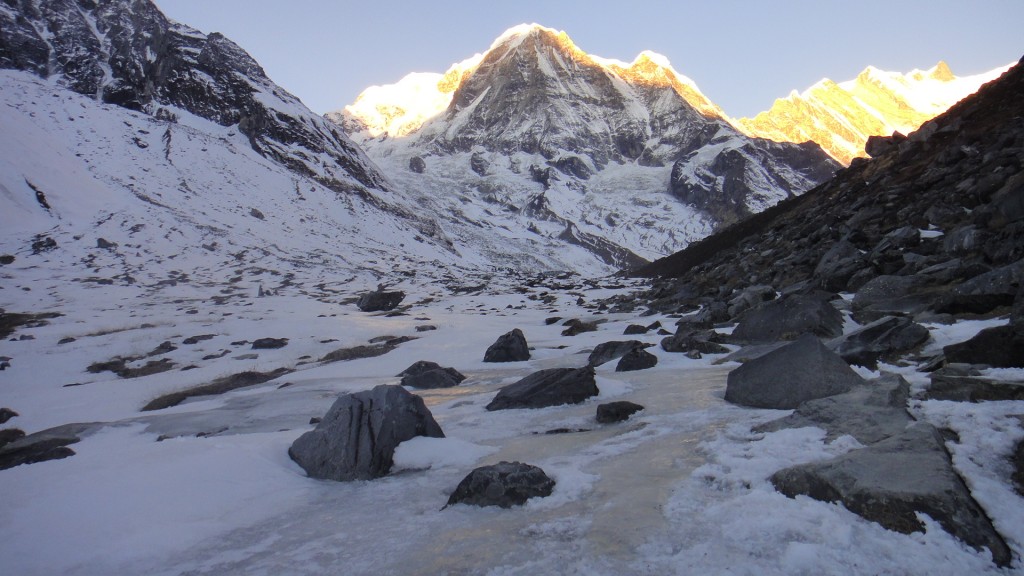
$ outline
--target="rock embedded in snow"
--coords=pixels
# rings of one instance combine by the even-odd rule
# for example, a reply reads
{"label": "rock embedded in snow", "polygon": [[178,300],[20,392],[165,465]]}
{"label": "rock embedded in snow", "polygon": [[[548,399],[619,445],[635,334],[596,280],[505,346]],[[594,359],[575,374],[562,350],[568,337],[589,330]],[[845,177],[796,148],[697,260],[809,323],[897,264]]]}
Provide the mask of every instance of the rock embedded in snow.
{"label": "rock embedded in snow", "polygon": [[68,445],[79,442],[83,437],[98,430],[103,425],[94,423],[75,423],[55,427],[21,437],[0,448],[0,471],[24,464],[30,464],[69,457],[76,454]]}
{"label": "rock embedded in snow", "polygon": [[375,291],[366,293],[361,296],[357,302],[357,307],[364,312],[390,311],[396,308],[405,298],[405,293],[402,291],[386,291],[382,288]]}
{"label": "rock embedded in snow", "polygon": [[654,355],[642,348],[633,348],[621,357],[615,368],[615,372],[637,371],[651,368],[657,365],[659,359]]}
{"label": "rock embedded in snow", "polygon": [[941,434],[930,424],[916,423],[894,436],[866,448],[855,450],[831,460],[795,466],[775,473],[770,480],[779,491],[788,496],[806,495],[818,500],[841,503],[852,512],[892,530],[907,533],[924,530],[918,514],[922,512],[940,523],[944,529],[975,548],[988,548],[998,566],[1009,566],[1013,555],[953,467]]}
{"label": "rock embedded in snow", "polygon": [[7,407],[2,407],[0,410],[0,424],[4,424],[11,419],[20,416],[17,412]]}
{"label": "rock embedded in snow", "polygon": [[424,160],[421,156],[414,156],[409,159],[409,170],[420,175],[426,171],[426,164]]}
{"label": "rock embedded in snow", "polygon": [[661,339],[661,348],[667,352],[680,353],[695,352],[699,354],[727,354],[730,350],[721,344],[722,336],[713,330],[694,330],[689,323],[681,323],[674,335]]}
{"label": "rock embedded in snow", "polygon": [[730,372],[728,376],[725,399],[733,403],[756,408],[793,409],[803,402],[847,392],[864,381],[849,365],[812,335],[806,334],[794,342],[748,362]]}
{"label": "rock embedded in snow", "polygon": [[530,498],[550,496],[556,483],[541,468],[524,463],[502,461],[497,464],[476,468],[462,480],[451,495],[445,507],[460,503],[481,506],[496,506],[507,508],[525,504]]}
{"label": "rock embedded in snow", "polygon": [[611,341],[602,343],[597,345],[588,357],[588,365],[596,367],[615,359],[621,357],[632,350],[648,346],[639,340],[629,340],[627,341]]}
{"label": "rock embedded in snow", "polygon": [[400,386],[380,385],[371,390],[340,396],[314,429],[298,437],[288,451],[290,457],[313,478],[343,481],[372,479],[386,475],[392,467],[395,448],[402,442],[418,436],[443,438],[444,434],[421,398],[410,393]]}
{"label": "rock embedded in snow", "polygon": [[618,401],[598,405],[596,412],[596,418],[597,422],[604,424],[624,421],[630,418],[631,415],[639,411],[644,410],[644,406],[628,401]]}
{"label": "rock embedded in snow", "polygon": [[839,311],[823,298],[808,296],[793,295],[767,302],[742,314],[731,336],[732,341],[746,343],[768,343],[780,340],[792,340],[805,333],[809,333],[819,337],[832,338],[842,334],[843,320]]}
{"label": "rock embedded in snow", "polygon": [[521,330],[517,328],[499,337],[486,351],[484,357],[484,362],[515,362],[528,360],[530,356],[528,345],[525,336]]}
{"label": "rock embedded in snow", "polygon": [[843,335],[829,342],[829,347],[835,351],[847,362],[875,369],[878,359],[910,350],[924,343],[930,336],[928,329],[906,317],[885,316],[848,334]]}
{"label": "rock embedded in snow", "polygon": [[254,341],[251,346],[251,349],[277,349],[285,347],[288,343],[288,338],[272,338],[269,337],[265,338],[261,338]]}
{"label": "rock embedded in snow", "polygon": [[853,316],[859,321],[873,321],[887,315],[913,315],[930,308],[936,296],[929,293],[926,289],[929,280],[920,276],[880,275],[866,282],[856,293],[853,300]]}
{"label": "rock embedded in snow", "polygon": [[455,369],[450,367],[445,368],[433,362],[427,361],[418,361],[397,375],[402,377],[400,385],[409,387],[425,389],[444,388],[456,386],[467,378]]}
{"label": "rock embedded in snow", "polygon": [[542,370],[529,375],[515,383],[502,388],[495,397],[486,407],[488,411],[523,408],[540,408],[568,404],[576,404],[599,394],[593,367],[588,366],[583,368],[555,368]]}

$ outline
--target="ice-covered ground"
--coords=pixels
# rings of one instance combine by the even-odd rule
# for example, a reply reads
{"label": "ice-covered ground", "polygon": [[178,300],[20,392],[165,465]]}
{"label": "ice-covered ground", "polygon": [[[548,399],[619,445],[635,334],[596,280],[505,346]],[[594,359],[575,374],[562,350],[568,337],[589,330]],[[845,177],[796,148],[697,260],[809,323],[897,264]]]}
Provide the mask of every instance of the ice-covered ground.
{"label": "ice-covered ground", "polygon": [[[175,302],[148,302],[115,319],[118,291],[94,292],[91,307],[81,306],[46,326],[18,331],[35,339],[0,343],[0,353],[13,357],[11,368],[0,373],[0,403],[21,413],[7,424],[31,432],[72,421],[109,423],[73,446],[76,456],[0,471],[0,551],[5,573],[22,575],[197,574],[1000,574],[985,554],[963,545],[929,520],[927,533],[904,535],[888,531],[835,505],[780,495],[766,479],[772,472],[792,464],[826,458],[859,447],[849,436],[828,443],[816,427],[753,435],[750,428],[787,412],[741,408],[723,401],[726,375],[734,365],[713,365],[714,356],[695,361],[651,347],[659,366],[645,371],[616,373],[613,361],[597,369],[600,396],[575,406],[489,412],[483,408],[499,387],[541,368],[584,365],[590,348],[603,341],[636,338],[656,344],[659,335],[621,336],[627,323],[651,323],[660,317],[594,313],[576,303],[608,296],[614,289],[549,290],[493,286],[487,293],[453,295],[437,284],[406,282],[408,316],[360,313],[354,305],[309,297],[292,288],[278,296],[238,298],[221,305],[196,305],[197,314],[183,314]],[[378,480],[342,483],[309,479],[287,456],[288,447],[340,394],[398,381],[394,375],[421,358],[457,368],[470,378],[454,389],[420,391],[448,438],[411,440],[399,447],[394,474]],[[1009,465],[1003,461],[1020,435],[1020,403],[963,404],[931,401],[913,403],[914,413],[959,432],[959,444],[950,444],[954,461],[1019,558],[1024,541],[1024,505],[1008,486]],[[558,482],[552,495],[509,510],[458,505],[441,511],[455,485],[474,467],[502,460],[521,460],[541,467]],[[297,371],[263,384],[153,412],[138,411],[150,398],[244,370],[268,371],[283,366]],[[89,363],[149,351],[165,340],[175,343],[173,371],[134,379],[85,372]],[[358,345],[380,335],[418,337],[377,358],[322,364],[313,361],[331,350]],[[518,326],[534,348],[531,361],[485,365],[482,352],[497,336]],[[595,405],[613,399],[631,400],[647,407],[625,423],[601,425],[594,420]],[[596,331],[565,338],[560,323],[545,324],[550,316],[608,320]],[[932,326],[936,345],[966,337],[996,320],[956,326]],[[279,350],[252,350],[237,341],[286,336],[290,343]],[[212,333],[212,339],[185,346],[183,338]],[[555,428],[586,429],[582,432],[543,434]],[[890,367],[921,383],[912,369]],[[229,350],[217,360],[201,358]]]}

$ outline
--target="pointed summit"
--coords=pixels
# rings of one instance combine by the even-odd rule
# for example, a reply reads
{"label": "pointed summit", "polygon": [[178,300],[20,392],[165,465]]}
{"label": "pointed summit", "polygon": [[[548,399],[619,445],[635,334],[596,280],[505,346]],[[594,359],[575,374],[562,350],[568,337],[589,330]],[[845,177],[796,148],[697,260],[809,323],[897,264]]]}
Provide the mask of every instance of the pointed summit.
{"label": "pointed summit", "polygon": [[956,78],[946,62],[940,60],[930,71],[930,77],[939,81],[951,81]]}

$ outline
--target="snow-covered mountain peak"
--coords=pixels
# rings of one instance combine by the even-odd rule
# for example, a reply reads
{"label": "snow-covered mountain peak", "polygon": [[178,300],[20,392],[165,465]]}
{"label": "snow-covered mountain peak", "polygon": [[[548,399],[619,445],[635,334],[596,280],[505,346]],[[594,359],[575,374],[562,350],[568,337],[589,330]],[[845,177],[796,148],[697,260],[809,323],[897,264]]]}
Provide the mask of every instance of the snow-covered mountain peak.
{"label": "snow-covered mountain peak", "polygon": [[976,75],[957,77],[943,60],[934,66],[926,70],[915,69],[905,73],[886,71],[869,65],[853,80],[838,82],[825,78],[799,94],[794,90],[788,97],[777,100],[771,109],[752,118],[741,118],[732,122],[746,134],[782,142],[799,142],[811,140],[823,147],[832,157],[847,164],[854,158],[865,156],[864,145],[870,135],[888,135],[896,131],[907,134],[1006,71],[1009,65]]}

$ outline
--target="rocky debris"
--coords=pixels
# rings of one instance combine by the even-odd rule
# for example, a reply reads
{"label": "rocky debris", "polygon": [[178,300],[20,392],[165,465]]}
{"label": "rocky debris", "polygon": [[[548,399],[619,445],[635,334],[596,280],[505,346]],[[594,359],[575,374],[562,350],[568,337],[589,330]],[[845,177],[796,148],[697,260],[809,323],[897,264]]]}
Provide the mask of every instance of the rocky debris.
{"label": "rocky debris", "polygon": [[420,175],[426,171],[426,164],[424,159],[420,156],[412,156],[409,161],[409,170]]}
{"label": "rocky debris", "polygon": [[7,265],[11,264],[15,261],[16,257],[13,255],[8,254],[0,255],[0,265]]}
{"label": "rocky debris", "polygon": [[984,329],[967,341],[946,346],[942,349],[947,360],[952,363],[985,364],[993,367],[1008,368],[1024,368],[1024,336],[1017,333],[1011,325],[1006,325]]}
{"label": "rocky debris", "polygon": [[877,368],[877,361],[881,358],[889,358],[913,349],[927,341],[930,336],[928,329],[906,317],[885,316],[850,333],[839,337],[829,342],[828,346],[836,352],[848,363],[867,367],[873,370]]}
{"label": "rocky debris", "polygon": [[627,420],[635,413],[645,409],[642,405],[627,401],[617,401],[608,403],[597,405],[596,416],[597,422],[604,424],[619,422]]}
{"label": "rocky debris", "polygon": [[646,326],[635,324],[630,324],[624,329],[623,335],[639,335],[646,334],[650,329]]}
{"label": "rocky debris", "polygon": [[467,378],[455,369],[450,367],[444,368],[434,362],[426,361],[418,361],[397,375],[402,378],[400,385],[416,388],[426,389],[443,388],[456,386]]}
{"label": "rocky debris", "polygon": [[241,388],[256,385],[269,381],[294,371],[291,369],[282,367],[268,372],[246,371],[218,378],[209,383],[184,390],[163,395],[147,403],[141,410],[146,411],[159,410],[177,405],[192,397],[217,395]]}
{"label": "rocky debris", "polygon": [[814,277],[818,280],[819,287],[824,290],[834,292],[846,290],[852,277],[867,266],[865,259],[858,248],[848,241],[842,240],[837,242],[822,256],[813,272]]}
{"label": "rocky debris", "polygon": [[254,341],[251,346],[251,349],[277,349],[285,347],[288,343],[288,338],[272,338],[269,337],[265,338],[260,338]]}
{"label": "rocky debris", "polygon": [[1024,259],[1011,264],[983,273],[961,283],[952,289],[937,306],[938,311],[956,314],[965,313],[984,314],[1005,306],[1012,306],[1020,289],[1024,284]]}
{"label": "rocky debris", "polygon": [[526,339],[523,332],[517,328],[499,337],[486,351],[484,357],[484,362],[515,362],[528,360],[531,357]]}
{"label": "rocky debris", "polygon": [[932,307],[938,297],[933,290],[928,289],[929,280],[925,276],[913,275],[908,276],[880,275],[866,282],[856,293],[853,300],[853,308],[854,318],[861,322],[869,322],[887,315],[901,315],[912,316]]}
{"label": "rocky debris", "polygon": [[780,340],[793,340],[803,334],[808,333],[824,338],[833,338],[842,334],[843,322],[841,313],[825,299],[807,296],[794,295],[767,302],[742,314],[731,336],[730,341],[746,343],[768,343]]}
{"label": "rocky debris", "polygon": [[111,250],[116,249],[118,245],[117,243],[109,241],[101,237],[96,240],[96,246],[98,249]]}
{"label": "rocky debris", "polygon": [[502,461],[497,464],[476,468],[462,480],[450,496],[445,508],[460,503],[481,506],[498,506],[504,508],[525,504],[528,499],[536,497],[546,497],[552,493],[555,483],[541,468],[524,463]]}
{"label": "rocky debris", "polygon": [[553,368],[535,372],[513,384],[501,388],[496,396],[486,407],[488,411],[523,408],[536,408],[579,403],[599,393],[595,379],[595,373],[592,366],[581,368]]}
{"label": "rocky debris", "polygon": [[62,316],[62,314],[54,312],[42,313],[11,313],[0,309],[0,339],[5,339],[20,328],[35,328],[44,326],[48,324],[50,319]]}
{"label": "rocky debris", "polygon": [[637,371],[651,368],[657,365],[659,359],[654,355],[642,348],[633,348],[621,357],[615,368],[615,372]]}
{"label": "rocky debris", "polygon": [[415,339],[414,337],[406,336],[399,337],[387,336],[381,339],[375,338],[370,341],[372,345],[360,345],[352,347],[338,349],[330,352],[319,359],[318,362],[327,363],[342,361],[348,361],[379,356],[386,354],[394,350],[401,344]]}
{"label": "rocky debris", "polygon": [[0,410],[0,424],[4,424],[11,419],[19,416],[19,414],[13,410],[3,406]]}
{"label": "rocky debris", "polygon": [[185,338],[182,342],[183,345],[193,345],[206,340],[209,340],[217,336],[213,334],[203,334]]}
{"label": "rocky debris", "polygon": [[87,372],[92,373],[100,373],[106,371],[110,371],[125,379],[136,378],[151,375],[168,371],[174,368],[174,362],[167,358],[163,358],[159,360],[151,360],[138,367],[132,367],[128,366],[129,363],[137,361],[141,359],[140,357],[128,357],[126,358],[117,358],[107,361],[94,363],[87,367]]}
{"label": "rocky debris", "polygon": [[481,152],[475,152],[471,155],[470,162],[470,166],[473,171],[474,172],[481,176],[486,176],[490,165],[490,163]]}
{"label": "rocky debris", "polygon": [[68,445],[79,442],[82,438],[98,429],[102,425],[90,423],[81,424],[68,424],[45,430],[21,437],[0,448],[0,470],[8,469],[16,466],[64,458],[76,454]]}
{"label": "rocky debris", "polygon": [[858,386],[845,393],[801,403],[791,415],[755,428],[755,432],[771,432],[789,428],[813,426],[826,430],[828,442],[846,434],[852,436],[862,444],[869,445],[899,434],[914,421],[906,409],[909,392],[909,383],[899,375],[887,374]]}
{"label": "rocky debris", "polygon": [[415,326],[415,332],[423,332],[434,331],[438,329],[436,325],[419,325]]}
{"label": "rocky debris", "polygon": [[592,352],[588,355],[588,365],[595,367],[615,359],[621,357],[632,350],[639,348],[641,349],[649,345],[637,340],[629,340],[627,341],[611,341],[602,343],[596,346]]}
{"label": "rocky debris", "polygon": [[561,334],[563,336],[575,336],[581,333],[597,331],[598,327],[598,322],[587,322],[577,319],[571,319],[562,324],[567,327]]}
{"label": "rocky debris", "polygon": [[405,298],[405,293],[402,291],[387,291],[380,287],[375,291],[362,294],[356,304],[359,309],[364,312],[390,311],[396,308]]}
{"label": "rocky debris", "polygon": [[792,409],[806,401],[847,392],[864,381],[845,361],[826,347],[814,336],[806,333],[794,342],[746,363],[730,372],[728,376],[725,399],[732,403],[759,408]]}
{"label": "rocky debris", "polygon": [[326,479],[341,481],[374,479],[386,475],[392,467],[394,451],[400,443],[418,436],[443,438],[444,434],[421,398],[410,393],[400,386],[380,385],[371,390],[340,396],[313,430],[298,437],[288,451],[290,457],[304,469],[311,478]]}
{"label": "rocky debris", "polygon": [[77,339],[73,337],[63,337],[65,338],[61,338],[58,342],[58,345],[61,345],[71,343],[76,341]]}
{"label": "rocky debris", "polygon": [[672,336],[663,338],[661,342],[661,348],[667,352],[680,353],[686,353],[695,352],[699,354],[721,354],[730,353],[729,349],[721,344],[724,340],[722,335],[712,330],[693,330],[687,322],[679,325],[676,333]]}
{"label": "rocky debris", "polygon": [[896,130],[892,135],[888,136],[873,135],[869,136],[865,144],[864,150],[870,157],[878,157],[897,149],[900,143],[906,140],[906,136]]}
{"label": "rocky debris", "polygon": [[988,548],[998,566],[1008,566],[1012,560],[1011,552],[954,469],[940,433],[931,425],[919,422],[888,438],[865,448],[855,450],[831,460],[796,466],[776,472],[770,480],[779,491],[788,496],[806,495],[821,501],[842,503],[849,510],[894,531],[908,533],[924,530],[918,514],[923,513],[940,523],[948,532],[977,549]]}
{"label": "rocky debris", "polygon": [[0,449],[9,444],[26,436],[23,430],[16,428],[6,428],[4,429],[0,429]]}
{"label": "rocky debris", "polygon": [[775,290],[771,286],[761,285],[755,285],[742,290],[728,301],[728,305],[727,312],[729,317],[735,317],[747,310],[756,307],[765,302],[770,301],[776,298]]}
{"label": "rocky debris", "polygon": [[169,341],[164,341],[149,352],[144,356],[149,357],[164,355],[178,349],[174,344]]}

